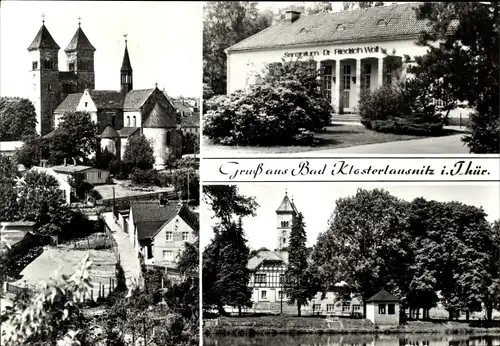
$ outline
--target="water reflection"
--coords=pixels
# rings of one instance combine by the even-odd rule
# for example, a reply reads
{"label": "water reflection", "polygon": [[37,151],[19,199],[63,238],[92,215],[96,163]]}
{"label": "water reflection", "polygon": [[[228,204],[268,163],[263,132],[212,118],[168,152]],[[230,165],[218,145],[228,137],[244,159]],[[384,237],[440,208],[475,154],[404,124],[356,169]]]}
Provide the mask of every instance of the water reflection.
{"label": "water reflection", "polygon": [[264,336],[244,337],[231,337],[227,336],[215,337],[204,337],[204,346],[306,346],[500,346],[500,335],[452,335],[430,334],[412,334],[386,335],[360,334],[358,335],[297,335],[293,336],[289,335]]}

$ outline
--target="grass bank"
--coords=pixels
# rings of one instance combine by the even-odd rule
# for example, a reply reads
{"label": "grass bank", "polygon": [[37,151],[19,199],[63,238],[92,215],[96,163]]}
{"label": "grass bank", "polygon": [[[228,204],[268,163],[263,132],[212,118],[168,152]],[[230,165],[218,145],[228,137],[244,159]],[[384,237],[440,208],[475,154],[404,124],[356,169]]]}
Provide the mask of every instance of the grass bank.
{"label": "grass bank", "polygon": [[216,320],[205,320],[204,335],[232,335],[236,336],[247,335],[271,335],[286,334],[290,335],[309,334],[405,334],[417,333],[462,334],[500,333],[500,320],[489,323],[475,321],[471,322],[459,321],[408,321],[398,326],[392,327],[374,327],[369,320],[349,319],[342,319],[330,322],[323,318],[275,316],[265,317],[223,317]]}

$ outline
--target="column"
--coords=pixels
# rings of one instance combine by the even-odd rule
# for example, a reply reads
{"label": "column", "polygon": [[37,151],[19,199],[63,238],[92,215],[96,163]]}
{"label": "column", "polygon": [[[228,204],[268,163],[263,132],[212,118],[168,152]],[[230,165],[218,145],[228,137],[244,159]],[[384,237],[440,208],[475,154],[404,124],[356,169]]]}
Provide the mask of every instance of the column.
{"label": "column", "polygon": [[361,59],[356,59],[356,71],[355,76],[356,80],[355,87],[355,103],[353,109],[356,108],[356,113],[360,99],[361,89]]}
{"label": "column", "polygon": [[343,111],[339,109],[340,105],[340,87],[341,81],[340,68],[340,64],[341,66],[340,60],[335,60],[335,81],[333,89],[332,95],[334,111],[339,114]]}
{"label": "column", "polygon": [[383,57],[379,57],[378,60],[377,81],[379,87],[383,85]]}

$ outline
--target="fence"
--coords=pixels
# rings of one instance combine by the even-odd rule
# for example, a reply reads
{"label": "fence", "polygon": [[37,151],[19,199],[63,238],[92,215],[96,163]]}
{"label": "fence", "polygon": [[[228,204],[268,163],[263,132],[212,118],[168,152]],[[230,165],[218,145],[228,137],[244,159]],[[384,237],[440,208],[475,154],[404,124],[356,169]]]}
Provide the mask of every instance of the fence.
{"label": "fence", "polygon": [[[107,284],[102,283],[101,281],[92,283],[94,287],[90,288],[89,293],[84,293],[84,301],[95,301],[105,298],[114,291],[117,285],[117,280],[112,277],[108,277],[109,283]],[[34,289],[27,287],[20,287],[9,282],[5,282],[4,286],[6,292],[12,294],[17,295],[24,292],[31,293],[35,291]]]}

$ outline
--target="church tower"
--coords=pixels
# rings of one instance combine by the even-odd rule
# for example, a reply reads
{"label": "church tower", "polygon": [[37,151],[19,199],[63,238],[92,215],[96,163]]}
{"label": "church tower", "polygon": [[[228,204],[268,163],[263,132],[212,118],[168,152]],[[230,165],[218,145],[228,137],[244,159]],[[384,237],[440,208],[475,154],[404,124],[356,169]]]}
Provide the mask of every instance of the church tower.
{"label": "church tower", "polygon": [[127,46],[127,42],[126,35],[125,36],[125,48],[124,55],[121,68],[120,70],[121,78],[121,92],[126,95],[129,91],[133,90],[133,85],[132,74],[133,70],[131,66],[128,50]]}
{"label": "church tower", "polygon": [[67,59],[67,70],[71,75],[67,84],[72,84],[71,88],[66,88],[65,93],[82,93],[86,88],[93,89],[95,88],[94,57],[95,49],[81,28],[81,23],[79,22],[79,26],[70,42],[64,51],[65,51]]}
{"label": "church tower", "polygon": [[53,123],[53,112],[59,104],[60,100],[61,87],[59,81],[58,53],[60,48],[53,38],[45,25],[45,20],[43,20],[42,25],[33,41],[28,48],[30,59],[30,72],[32,84],[30,95],[30,99],[34,104],[37,117],[37,122],[36,129],[38,134],[44,135],[52,131]]}
{"label": "church tower", "polygon": [[281,250],[288,247],[292,225],[293,218],[298,214],[297,208],[296,208],[292,199],[291,201],[285,191],[285,195],[280,205],[276,211],[277,217],[277,231],[278,235],[277,250]]}

